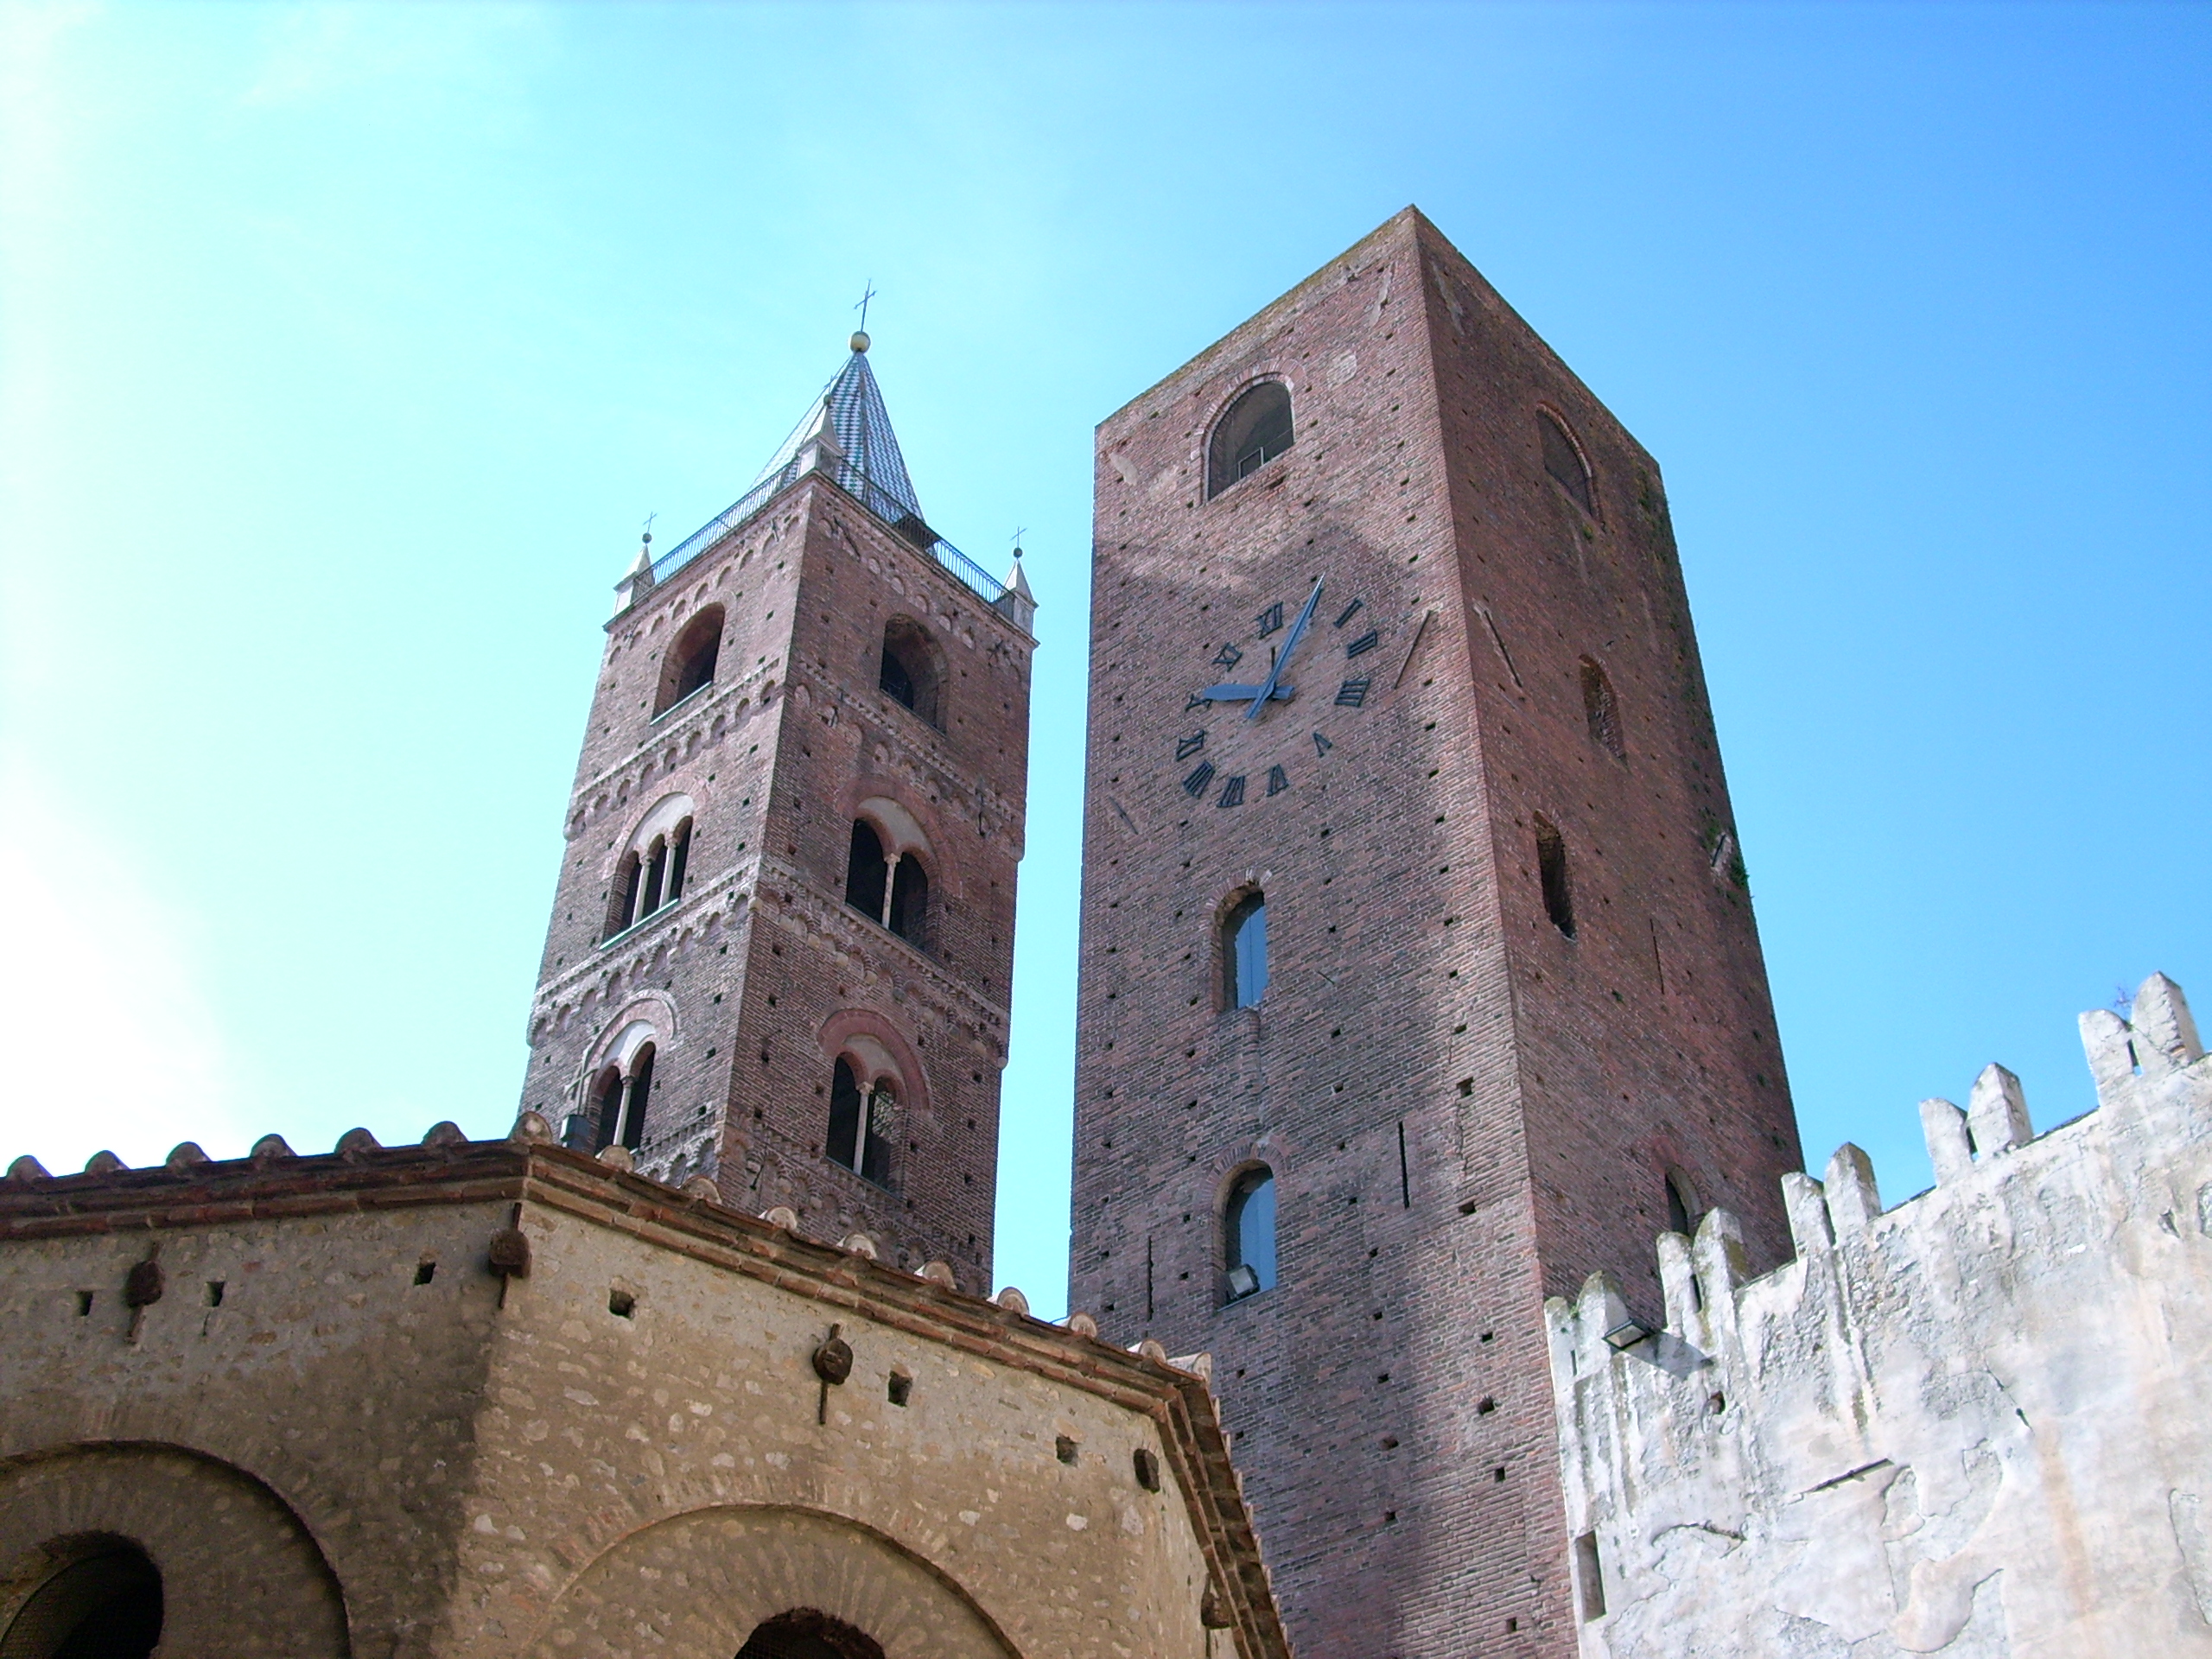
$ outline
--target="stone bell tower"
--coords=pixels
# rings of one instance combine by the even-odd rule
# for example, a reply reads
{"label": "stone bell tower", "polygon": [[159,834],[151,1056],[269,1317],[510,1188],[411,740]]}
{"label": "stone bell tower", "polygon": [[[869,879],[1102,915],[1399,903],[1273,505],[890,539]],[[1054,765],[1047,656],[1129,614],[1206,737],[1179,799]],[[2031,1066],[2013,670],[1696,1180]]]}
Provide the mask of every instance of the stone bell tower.
{"label": "stone bell tower", "polygon": [[[1657,464],[1433,226],[1410,208],[1117,412],[1098,428],[1071,1282],[1110,1338],[1214,1355],[1214,1378],[1294,1644],[1305,1659],[1433,1659],[1573,1654],[1578,1645],[1542,1302],[1600,1268],[1649,1262],[1653,1237],[1725,1205],[1745,1232],[1711,1245],[1771,1264],[1789,1253],[1777,1178],[1801,1160],[1749,896]],[[1624,1287],[1630,1308],[1656,1322],[1661,1290],[1653,1276]]]}
{"label": "stone bell tower", "polygon": [[566,847],[529,1028],[530,1063],[522,1099],[587,1151],[622,1147],[637,1166],[671,1182],[703,1175],[729,1204],[757,1212],[787,1205],[816,1237],[866,1234],[884,1261],[947,1262],[963,1287],[982,1287],[990,1259],[1001,1069],[1006,1058],[1017,862],[1023,845],[1032,600],[1019,564],[1001,585],[925,523],[867,355],[868,337],[855,334],[849,359],[737,503],[656,561],[646,548],[617,591],[566,823]]}

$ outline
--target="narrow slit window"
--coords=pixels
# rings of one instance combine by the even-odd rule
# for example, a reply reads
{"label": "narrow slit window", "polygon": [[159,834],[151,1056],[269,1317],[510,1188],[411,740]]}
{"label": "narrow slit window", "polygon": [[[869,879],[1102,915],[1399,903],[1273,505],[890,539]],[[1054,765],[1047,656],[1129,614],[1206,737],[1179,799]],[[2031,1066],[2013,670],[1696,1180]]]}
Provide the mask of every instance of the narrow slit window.
{"label": "narrow slit window", "polygon": [[1542,900],[1548,918],[1562,935],[1572,939],[1576,932],[1565,843],[1560,830],[1548,820],[1540,817],[1535,819],[1535,829]]}
{"label": "narrow slit window", "polygon": [[1577,1536],[1574,1548],[1577,1584],[1580,1614],[1583,1621],[1589,1622],[1603,1617],[1606,1610],[1601,1562],[1597,1535],[1593,1531]]}
{"label": "narrow slit window", "polygon": [[1625,760],[1616,695],[1604,668],[1587,656],[1580,664],[1580,685],[1589,735],[1617,760]]}
{"label": "narrow slit window", "polygon": [[1274,1287],[1277,1281],[1275,1183],[1271,1169],[1262,1166],[1248,1171],[1233,1185],[1224,1217],[1224,1248],[1230,1298],[1233,1301]]}
{"label": "narrow slit window", "polygon": [[1548,414],[1539,416],[1544,468],[1548,474],[1566,490],[1584,512],[1594,515],[1594,499],[1589,471],[1580,448],[1557,418]]}
{"label": "narrow slit window", "polygon": [[1698,1208],[1686,1182],[1678,1173],[1669,1173],[1665,1180],[1669,1230],[1686,1236],[1694,1235],[1698,1219]]}
{"label": "narrow slit window", "polygon": [[1265,896],[1251,893],[1243,898],[1229,912],[1223,925],[1222,954],[1226,998],[1230,1007],[1255,1007],[1261,1001],[1268,981]]}

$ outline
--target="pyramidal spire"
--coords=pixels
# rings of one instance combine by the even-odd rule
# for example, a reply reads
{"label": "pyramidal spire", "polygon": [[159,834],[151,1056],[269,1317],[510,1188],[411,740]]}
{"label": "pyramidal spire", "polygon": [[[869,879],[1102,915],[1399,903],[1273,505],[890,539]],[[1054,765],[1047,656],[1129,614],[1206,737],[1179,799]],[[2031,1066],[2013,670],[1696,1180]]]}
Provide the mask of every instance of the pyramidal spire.
{"label": "pyramidal spire", "polygon": [[883,399],[867,357],[870,339],[864,332],[853,334],[849,358],[753,481],[778,490],[808,471],[821,469],[887,521],[899,526],[909,520],[919,527],[923,516]]}

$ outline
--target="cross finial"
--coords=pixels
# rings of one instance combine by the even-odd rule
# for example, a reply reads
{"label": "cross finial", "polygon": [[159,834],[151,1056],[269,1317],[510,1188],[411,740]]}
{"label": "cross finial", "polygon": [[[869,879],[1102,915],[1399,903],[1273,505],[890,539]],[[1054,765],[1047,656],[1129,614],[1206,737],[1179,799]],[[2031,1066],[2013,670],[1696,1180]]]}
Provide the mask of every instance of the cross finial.
{"label": "cross finial", "polygon": [[642,526],[642,543],[649,547],[652,539],[651,533],[651,526],[658,515],[655,512],[646,515]]}
{"label": "cross finial", "polygon": [[868,308],[870,302],[877,295],[877,291],[873,289],[872,277],[864,281],[864,290],[862,297],[855,308],[860,314],[860,327],[862,332],[866,331]]}
{"label": "cross finial", "polygon": [[1027,526],[1018,526],[1012,536],[1014,556],[1018,558],[1022,555],[1022,543],[1027,532]]}

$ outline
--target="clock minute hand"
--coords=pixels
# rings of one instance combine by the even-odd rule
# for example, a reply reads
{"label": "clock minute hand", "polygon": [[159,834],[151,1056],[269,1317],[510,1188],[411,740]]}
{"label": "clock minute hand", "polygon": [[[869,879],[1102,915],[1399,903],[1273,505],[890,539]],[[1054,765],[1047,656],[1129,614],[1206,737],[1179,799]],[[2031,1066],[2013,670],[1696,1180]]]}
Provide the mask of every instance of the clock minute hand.
{"label": "clock minute hand", "polygon": [[[1197,694],[1200,698],[1209,701],[1232,702],[1248,701],[1262,695],[1262,687],[1245,684],[1223,683],[1206,688]],[[1294,694],[1294,688],[1279,684],[1274,687],[1271,694],[1273,700],[1288,700]]]}
{"label": "clock minute hand", "polygon": [[1280,677],[1310,622],[1323,587],[1323,578],[1317,577],[1309,596],[1287,632],[1268,680],[1254,697],[1244,716],[1248,720],[1255,718],[1264,704],[1273,697]]}

